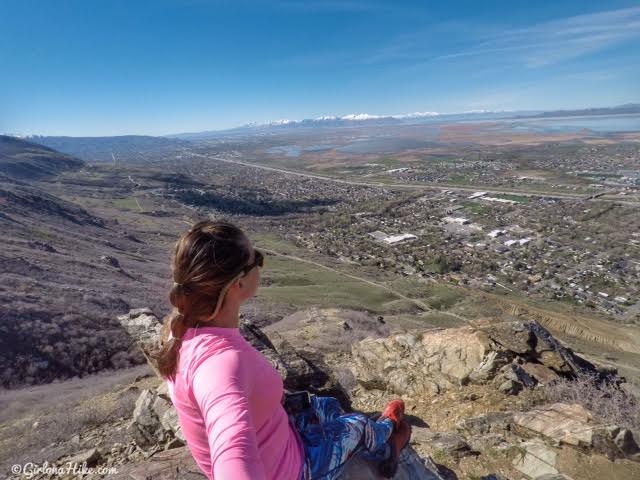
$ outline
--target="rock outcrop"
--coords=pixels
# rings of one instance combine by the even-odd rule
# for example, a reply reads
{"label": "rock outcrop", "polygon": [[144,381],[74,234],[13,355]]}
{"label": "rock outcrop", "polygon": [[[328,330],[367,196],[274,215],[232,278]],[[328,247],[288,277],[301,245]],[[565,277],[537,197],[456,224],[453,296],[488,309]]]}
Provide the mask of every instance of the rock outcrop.
{"label": "rock outcrop", "polygon": [[636,461],[640,461],[640,448],[632,431],[615,425],[605,425],[595,422],[592,414],[580,405],[557,403],[547,406],[533,409],[529,411],[516,413],[513,417],[513,423],[514,431],[525,437],[533,435],[544,438],[547,443],[557,446],[568,445],[589,452],[602,453],[612,460],[619,458],[625,458]]}
{"label": "rock outcrop", "polygon": [[[183,446],[185,442],[178,420],[177,414],[170,402],[166,389],[166,383],[162,382],[156,390],[143,390],[137,400],[133,417],[128,429],[129,432],[139,446],[147,447],[155,444],[164,444],[165,451],[155,455],[149,460],[130,469],[122,478],[153,480],[168,478],[169,472],[184,472],[185,478],[199,478],[197,468]],[[240,331],[244,338],[267,358],[281,375],[286,388],[293,390],[316,390],[324,388],[335,388],[330,382],[330,376],[301,356],[279,334],[272,335],[273,342],[257,327],[249,322],[241,322]],[[122,325],[143,350],[155,346],[159,340],[161,324],[149,309],[136,309],[118,318]],[[411,447],[404,449],[400,458],[398,472],[394,478],[398,480],[444,480],[435,464],[429,459],[419,457]],[[381,478],[371,464],[361,458],[349,464],[341,478],[345,480],[377,480]]]}
{"label": "rock outcrop", "polygon": [[[269,329],[267,334],[251,323],[241,322],[241,334],[273,364],[280,373],[287,388],[329,394],[342,391],[340,384],[363,411],[378,411],[389,396],[402,396],[411,404],[427,404],[447,399],[446,409],[483,413],[479,415],[454,413],[459,419],[449,431],[433,430],[415,418],[412,446],[404,450],[396,479],[440,480],[458,478],[452,468],[469,473],[479,468],[487,474],[477,478],[497,480],[507,478],[571,478],[577,474],[570,462],[594,463],[601,471],[628,478],[640,473],[638,435],[626,428],[599,423],[591,413],[579,405],[559,403],[533,407],[521,402],[520,412],[512,403],[554,381],[586,373],[606,378],[611,372],[601,371],[563,346],[545,329],[535,322],[508,322],[439,330],[411,331],[383,336],[384,323],[375,330],[372,338],[357,338],[352,331],[371,319],[357,317],[352,330],[346,330],[338,317],[327,316],[326,322],[334,327],[351,333],[350,348],[335,348],[324,358],[320,345],[328,334],[311,336],[300,342],[292,331]],[[162,380],[158,387],[142,389],[127,431],[140,449],[146,449],[145,460],[125,467],[116,478],[158,480],[175,477],[197,479],[204,477],[195,464],[185,443],[175,411]],[[137,309],[118,319],[141,347],[149,347],[157,342],[161,324],[149,309]],[[356,457],[350,462],[341,478],[345,480],[372,480],[380,478],[374,466]],[[498,400],[503,411],[486,410]],[[427,419],[437,413],[427,409],[423,414]],[[348,382],[340,381],[349,366]],[[296,326],[300,319],[294,315],[288,317]],[[96,452],[84,452],[95,459]]]}
{"label": "rock outcrop", "polygon": [[364,340],[354,345],[352,350],[354,375],[365,388],[388,389],[399,395],[410,396],[432,396],[455,386],[493,382],[504,393],[516,394],[524,387],[530,388],[539,383],[548,383],[560,375],[567,376],[588,372],[596,372],[596,368],[564,347],[546,330],[535,322],[513,322],[482,326],[397,334],[384,338]]}
{"label": "rock outcrop", "polygon": [[[249,322],[241,322],[240,331],[244,338],[267,358],[281,375],[286,388],[293,390],[316,388],[322,388],[328,380],[327,374],[317,368],[313,364],[302,357],[283,340],[279,345],[281,353],[277,350],[272,342],[260,329]],[[160,338],[161,323],[149,308],[132,309],[128,314],[119,316],[118,319],[122,326],[143,351],[149,363],[160,376],[146,352],[158,345]]]}

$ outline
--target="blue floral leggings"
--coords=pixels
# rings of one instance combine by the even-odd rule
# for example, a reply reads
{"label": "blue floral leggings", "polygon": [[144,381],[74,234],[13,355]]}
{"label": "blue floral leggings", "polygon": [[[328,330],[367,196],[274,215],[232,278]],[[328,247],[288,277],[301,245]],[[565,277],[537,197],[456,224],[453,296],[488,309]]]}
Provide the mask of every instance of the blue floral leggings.
{"label": "blue floral leggings", "polygon": [[334,480],[341,474],[348,459],[357,453],[366,459],[381,461],[389,457],[390,447],[387,441],[393,430],[393,423],[388,419],[376,421],[361,413],[345,414],[336,398],[330,397],[322,397],[311,395],[311,406],[308,410],[295,414],[291,419],[303,441],[305,453],[305,463],[300,480]]}

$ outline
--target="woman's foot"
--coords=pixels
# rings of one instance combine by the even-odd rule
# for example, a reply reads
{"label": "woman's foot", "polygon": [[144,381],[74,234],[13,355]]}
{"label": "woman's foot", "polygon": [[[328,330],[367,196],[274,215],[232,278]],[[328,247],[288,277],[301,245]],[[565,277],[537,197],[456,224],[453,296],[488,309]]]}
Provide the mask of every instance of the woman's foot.
{"label": "woman's foot", "polygon": [[386,478],[392,478],[395,474],[397,470],[399,457],[402,450],[410,441],[411,433],[411,425],[403,418],[398,424],[396,428],[389,438],[388,442],[391,448],[391,453],[389,458],[381,462],[379,466],[379,473]]}
{"label": "woman's foot", "polygon": [[399,399],[394,400],[390,401],[382,412],[378,420],[381,420],[385,418],[389,418],[394,424],[394,432],[398,427],[404,417],[405,405],[403,400]]}

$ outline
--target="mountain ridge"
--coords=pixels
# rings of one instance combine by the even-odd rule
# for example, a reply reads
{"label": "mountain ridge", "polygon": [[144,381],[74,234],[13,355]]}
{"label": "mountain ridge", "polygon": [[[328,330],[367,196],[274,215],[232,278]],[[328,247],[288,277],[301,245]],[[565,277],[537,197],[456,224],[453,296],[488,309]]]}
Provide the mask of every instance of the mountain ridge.
{"label": "mountain ridge", "polygon": [[308,127],[343,127],[405,125],[428,123],[437,123],[449,121],[487,120],[537,118],[550,118],[568,116],[573,116],[633,114],[640,113],[640,103],[628,103],[619,106],[578,109],[556,110],[515,110],[511,111],[503,110],[472,110],[458,113],[420,112],[386,115],[379,115],[364,113],[356,113],[340,116],[329,115],[317,117],[312,119],[292,120],[286,119],[273,121],[265,123],[251,123],[229,129],[217,130],[208,130],[197,132],[188,132],[164,135],[168,138],[187,140],[196,140],[225,135],[274,130],[298,129]]}

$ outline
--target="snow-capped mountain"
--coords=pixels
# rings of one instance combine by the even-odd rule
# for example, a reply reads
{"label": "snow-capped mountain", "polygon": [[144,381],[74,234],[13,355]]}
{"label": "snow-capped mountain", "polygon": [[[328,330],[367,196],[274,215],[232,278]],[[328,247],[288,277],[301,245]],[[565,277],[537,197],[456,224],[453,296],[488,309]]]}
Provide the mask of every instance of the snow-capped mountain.
{"label": "snow-capped mountain", "polygon": [[176,134],[167,137],[190,139],[204,139],[230,135],[261,134],[267,134],[272,131],[280,132],[284,129],[289,129],[343,127],[359,127],[370,126],[375,127],[397,125],[424,124],[484,120],[537,118],[561,116],[588,115],[608,115],[636,113],[640,113],[640,104],[627,104],[622,106],[571,110],[556,110],[552,111],[536,110],[511,111],[503,110],[472,110],[455,113],[442,113],[429,111],[387,115],[380,115],[364,113],[355,113],[339,116],[332,115],[322,116],[310,119],[296,120],[285,119],[263,123],[252,123],[226,130]]}
{"label": "snow-capped mountain", "polygon": [[252,124],[250,126],[275,126],[301,124],[306,124],[341,121],[346,122],[359,122],[385,119],[389,120],[416,119],[437,116],[441,114],[437,112],[412,112],[414,113],[409,113],[393,115],[377,115],[365,113],[354,113],[341,116],[321,116],[314,119],[292,120],[279,120],[266,123],[260,125]]}

